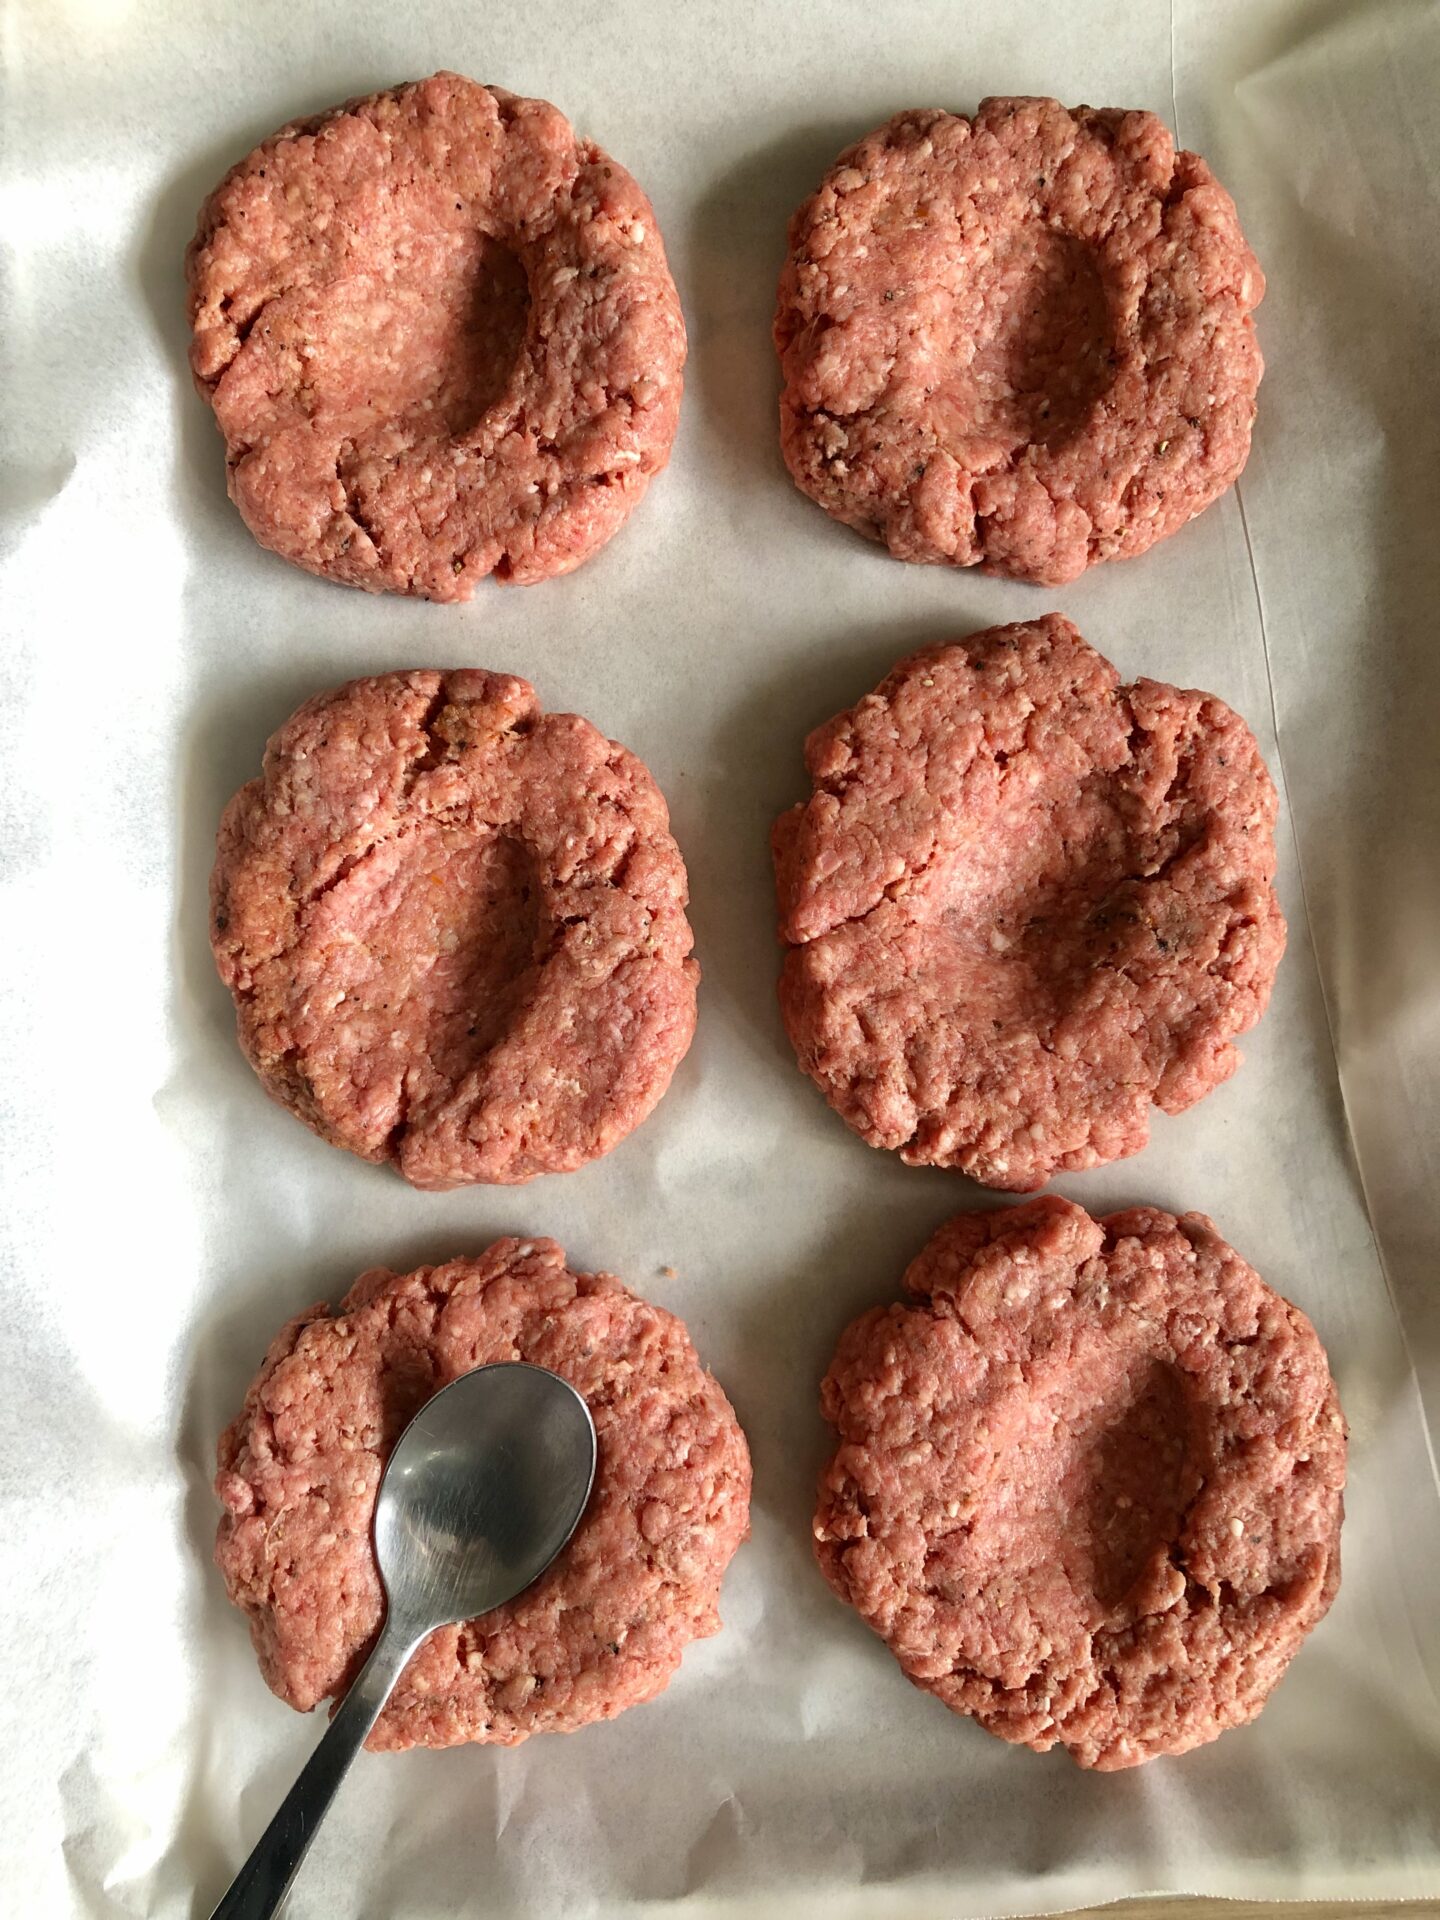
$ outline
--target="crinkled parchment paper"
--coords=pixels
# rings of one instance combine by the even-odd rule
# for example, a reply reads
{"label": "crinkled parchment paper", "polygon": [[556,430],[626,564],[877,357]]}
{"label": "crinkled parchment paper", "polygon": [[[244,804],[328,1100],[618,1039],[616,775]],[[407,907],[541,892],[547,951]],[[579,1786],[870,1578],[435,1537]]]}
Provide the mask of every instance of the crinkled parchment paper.
{"label": "crinkled parchment paper", "polygon": [[[1440,530],[1436,523],[1440,13],[1425,4],[918,4],[181,4],[118,0],[3,0],[3,888],[6,1309],[0,1560],[8,1660],[0,1806],[5,1911],[28,1915],[203,1915],[319,1733],[269,1697],[210,1563],[212,1447],[277,1323],[378,1260],[401,1268],[515,1231],[548,1233],[682,1313],[747,1423],[757,1464],[754,1534],[726,1581],[724,1634],[692,1651],[663,1700],[608,1725],[522,1747],[362,1759],[317,1845],[294,1900],[296,1920],[454,1913],[949,1916],[1053,1908],[1149,1888],[1287,1896],[1440,1894],[1440,1501],[1421,1403],[1440,1410],[1437,1057],[1440,1053]],[[881,1645],[829,1596],[809,1557],[818,1378],[844,1321],[895,1290],[903,1262],[975,1188],[867,1152],[795,1072],[775,1012],[766,825],[800,790],[800,740],[915,644],[1058,605],[1123,669],[1213,689],[1248,716],[1285,791],[1280,883],[1293,934],[1273,1004],[1238,1076],[1127,1163],[1062,1184],[1095,1211],[1140,1200],[1200,1209],[1322,1329],[1355,1433],[1342,1594],[1257,1724],[1183,1760],[1106,1778],[1002,1745],[904,1685]],[[228,164],[287,118],[444,65],[550,98],[632,168],[654,197],[693,331],[689,392],[674,464],[618,539],[571,579],[444,609],[325,586],[261,552],[224,499],[221,442],[185,374],[180,256],[202,196]],[[526,1189],[428,1197],[319,1143],[265,1099],[239,1054],[206,946],[204,892],[218,810],[303,695],[364,670],[473,663],[517,671],[645,756],[668,794],[691,872],[704,984],[699,1039],[656,1117],[608,1160]],[[999,90],[1156,109],[1218,166],[1271,279],[1259,322],[1268,363],[1254,456],[1239,492],[1149,555],[1052,592],[892,563],[804,502],[780,467],[768,324],[787,215],[845,142],[907,105],[969,106]]]}

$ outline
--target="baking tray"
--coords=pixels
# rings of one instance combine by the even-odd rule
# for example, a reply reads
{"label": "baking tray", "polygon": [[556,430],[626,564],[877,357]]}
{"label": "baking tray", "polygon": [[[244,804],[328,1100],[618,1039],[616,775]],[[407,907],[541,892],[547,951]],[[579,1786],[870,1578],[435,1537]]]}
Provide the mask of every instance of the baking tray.
{"label": "baking tray", "polygon": [[[662,1700],[572,1738],[362,1761],[320,1837],[293,1901],[297,1920],[450,1913],[949,1916],[1056,1908],[1144,1890],[1345,1898],[1440,1893],[1440,1502],[1424,1416],[1440,1403],[1436,1226],[1440,792],[1434,217],[1440,17],[1423,5],[945,5],[181,5],[120,0],[4,4],[5,805],[7,1385],[0,1554],[10,1645],[0,1830],[11,1911],[172,1916],[206,1912],[317,1735],[268,1696],[211,1564],[213,1444],[279,1321],[379,1261],[398,1267],[541,1231],[681,1313],[735,1401],[755,1451],[754,1533],[725,1582],[723,1634],[693,1649]],[[826,1447],[815,1388],[842,1324],[895,1291],[905,1261],[977,1188],[867,1152],[798,1075],[778,1023],[767,826],[802,790],[801,739],[915,645],[1057,606],[1123,670],[1212,689],[1247,716],[1283,789],[1279,883],[1292,934],[1272,1006],[1237,1076],[1126,1163],[1056,1184],[1096,1212],[1137,1201],[1200,1210],[1321,1328],[1354,1432],[1342,1594],[1257,1724],[1181,1760],[1104,1778],[1000,1744],[903,1684],[883,1647],[829,1595],[809,1555],[813,1478]],[[284,120],[443,66],[549,98],[632,169],[654,199],[692,331],[686,403],[674,462],[614,543],[571,578],[450,608],[362,596],[305,577],[259,550],[224,497],[221,441],[186,379],[181,255],[202,197],[228,164]],[[605,1161],[525,1188],[427,1196],[323,1146],[267,1102],[240,1056],[206,945],[204,896],[217,816],[275,726],[312,690],[369,670],[462,663],[516,671],[644,756],[665,789],[690,869],[703,982],[699,1038],[656,1116]],[[906,105],[972,106],[992,91],[1153,108],[1216,165],[1271,280],[1258,325],[1267,361],[1254,454],[1240,489],[1152,553],[1052,592],[889,561],[802,500],[779,463],[769,323],[787,216],[844,144]]]}

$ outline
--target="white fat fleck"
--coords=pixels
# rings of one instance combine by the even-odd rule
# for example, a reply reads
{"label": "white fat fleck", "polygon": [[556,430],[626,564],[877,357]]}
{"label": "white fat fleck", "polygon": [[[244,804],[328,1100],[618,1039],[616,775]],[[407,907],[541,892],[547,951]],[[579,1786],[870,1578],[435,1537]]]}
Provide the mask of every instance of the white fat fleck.
{"label": "white fat fleck", "polygon": [[989,938],[989,943],[993,951],[1002,952],[1008,950],[1011,944],[1010,938],[996,929],[991,931]]}
{"label": "white fat fleck", "polygon": [[1231,1536],[1237,1540],[1243,1536],[1245,1529],[1243,1520],[1238,1517],[1232,1517],[1228,1523]]}
{"label": "white fat fleck", "polygon": [[637,221],[632,223],[628,230],[629,238],[632,244],[639,245],[643,243],[646,237],[646,229],[643,223]]}

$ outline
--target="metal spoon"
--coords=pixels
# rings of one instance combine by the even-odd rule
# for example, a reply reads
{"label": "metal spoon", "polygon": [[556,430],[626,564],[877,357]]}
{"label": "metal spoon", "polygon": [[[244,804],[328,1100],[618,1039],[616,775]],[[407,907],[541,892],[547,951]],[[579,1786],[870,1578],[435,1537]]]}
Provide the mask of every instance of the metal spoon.
{"label": "metal spoon", "polygon": [[474,1369],[434,1395],[406,1427],[386,1466],[374,1511],[374,1544],[387,1609],[379,1638],[300,1776],[212,1916],[212,1920],[267,1920],[279,1910],[323,1816],[412,1653],[423,1638],[439,1626],[475,1618],[512,1599],[538,1578],[572,1536],[587,1503],[595,1471],[596,1437],[585,1399],[555,1373],[520,1363],[503,1363]]}

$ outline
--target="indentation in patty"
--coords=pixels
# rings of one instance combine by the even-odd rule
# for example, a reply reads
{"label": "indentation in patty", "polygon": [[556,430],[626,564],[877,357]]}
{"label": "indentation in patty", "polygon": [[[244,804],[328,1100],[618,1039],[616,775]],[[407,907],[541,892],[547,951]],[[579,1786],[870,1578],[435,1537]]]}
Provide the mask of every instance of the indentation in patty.
{"label": "indentation in patty", "polygon": [[1030,221],[1004,236],[996,252],[960,279],[952,309],[943,380],[935,396],[935,415],[942,441],[961,463],[981,469],[1013,457],[1031,442],[1058,448],[1080,428],[1114,377],[1112,325],[1096,251],[1079,238]]}

